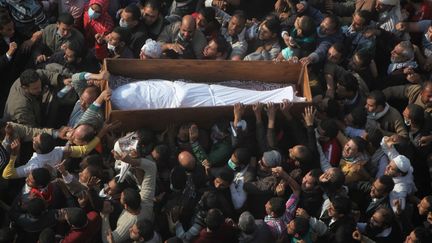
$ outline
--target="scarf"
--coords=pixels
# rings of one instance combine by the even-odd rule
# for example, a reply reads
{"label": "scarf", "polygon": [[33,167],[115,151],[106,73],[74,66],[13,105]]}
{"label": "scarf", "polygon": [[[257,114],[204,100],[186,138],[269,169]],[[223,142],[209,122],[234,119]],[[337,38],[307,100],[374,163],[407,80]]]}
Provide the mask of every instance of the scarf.
{"label": "scarf", "polygon": [[412,59],[405,62],[399,63],[391,63],[388,68],[387,73],[389,74],[396,70],[408,67],[412,68],[416,68],[418,67],[417,62]]}
{"label": "scarf", "polygon": [[367,118],[367,119],[376,120],[374,121],[378,120],[384,116],[388,111],[390,107],[388,104],[389,103],[386,103],[383,111],[376,113],[368,113]]}
{"label": "scarf", "polygon": [[29,194],[32,198],[40,198],[44,200],[47,204],[51,204],[52,200],[53,190],[52,184],[48,184],[48,186],[44,188],[41,189],[37,188],[31,188]]}

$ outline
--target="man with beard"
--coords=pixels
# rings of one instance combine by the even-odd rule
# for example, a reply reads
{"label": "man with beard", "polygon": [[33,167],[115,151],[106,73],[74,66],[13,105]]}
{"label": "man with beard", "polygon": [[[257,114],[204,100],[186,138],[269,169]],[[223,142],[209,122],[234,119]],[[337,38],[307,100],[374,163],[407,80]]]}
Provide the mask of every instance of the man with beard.
{"label": "man with beard", "polygon": [[246,17],[242,11],[237,11],[231,16],[227,14],[221,10],[217,10],[216,14],[218,17],[222,17],[222,24],[221,33],[226,40],[231,46],[232,51],[230,55],[229,59],[234,60],[242,60],[247,52],[248,44],[245,36],[246,30],[245,26],[246,22]]}
{"label": "man with beard", "polygon": [[414,51],[413,45],[408,41],[402,41],[394,47],[394,48],[391,52],[390,63],[387,70],[387,77],[385,83],[386,87],[406,84],[407,83],[420,83],[422,80],[420,76],[416,72],[418,65],[415,60]]}
{"label": "man with beard", "polygon": [[407,138],[408,137],[408,133],[404,125],[403,119],[401,115],[395,108],[391,106],[386,102],[386,98],[383,92],[379,90],[374,90],[367,95],[366,103],[365,107],[368,113],[368,120],[372,120],[377,122],[379,124],[380,128],[385,136],[390,136],[396,133],[400,136]]}
{"label": "man with beard", "polygon": [[165,27],[163,31],[160,35],[158,39],[162,47],[162,50],[165,54],[168,57],[176,59],[201,59],[203,56],[203,50],[207,43],[206,39],[203,33],[196,29],[196,24],[194,18],[190,15],[185,15],[181,22],[176,22]]}
{"label": "man with beard", "polygon": [[218,36],[215,38],[210,40],[208,44],[205,47],[203,51],[203,59],[216,60],[226,60],[231,50],[231,48],[228,42],[222,36]]}
{"label": "man with beard", "polygon": [[432,81],[426,81],[421,84],[411,85],[404,85],[389,87],[383,90],[384,93],[387,99],[408,99],[408,104],[416,104],[425,109],[425,112],[432,113]]}
{"label": "man with beard", "polygon": [[402,236],[401,230],[399,226],[395,220],[395,217],[391,209],[384,207],[380,207],[382,208],[378,208],[367,223],[357,223],[357,226],[360,232],[369,238],[377,242],[383,242],[383,243],[387,242],[392,243],[401,242]]}
{"label": "man with beard", "polygon": [[262,25],[260,25],[258,38],[261,45],[256,49],[256,51],[246,56],[243,60],[271,60],[275,59],[281,50],[279,42],[278,36],[280,32],[280,21],[274,18],[272,18],[264,21]]}
{"label": "man with beard", "polygon": [[60,74],[40,69],[39,70],[27,69],[20,76],[20,78],[15,81],[11,88],[6,104],[3,117],[10,121],[33,127],[40,127],[44,124],[42,102],[42,96],[46,90],[46,87],[50,86],[55,87],[61,86],[67,84],[66,80],[63,80]]}

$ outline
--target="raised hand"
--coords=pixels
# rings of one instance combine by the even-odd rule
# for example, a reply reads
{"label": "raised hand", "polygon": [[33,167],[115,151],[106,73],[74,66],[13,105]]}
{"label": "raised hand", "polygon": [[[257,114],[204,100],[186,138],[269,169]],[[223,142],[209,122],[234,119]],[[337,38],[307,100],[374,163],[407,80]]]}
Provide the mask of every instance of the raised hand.
{"label": "raised hand", "polygon": [[199,130],[197,125],[196,124],[192,124],[190,128],[189,129],[189,139],[190,143],[193,143],[197,141],[199,137]]}
{"label": "raised hand", "polygon": [[305,107],[305,112],[304,110],[303,116],[306,126],[310,127],[314,125],[314,120],[316,112],[316,109],[314,107],[310,106],[309,107]]}
{"label": "raised hand", "polygon": [[11,146],[11,155],[16,156],[19,154],[20,150],[21,144],[19,139],[17,139],[13,140],[13,141],[10,146]]}

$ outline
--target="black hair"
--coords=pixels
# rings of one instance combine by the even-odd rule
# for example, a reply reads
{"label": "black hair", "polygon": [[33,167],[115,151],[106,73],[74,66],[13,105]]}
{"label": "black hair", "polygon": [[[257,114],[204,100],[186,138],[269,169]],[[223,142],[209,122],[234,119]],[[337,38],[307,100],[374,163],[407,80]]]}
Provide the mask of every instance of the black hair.
{"label": "black hair", "polygon": [[[101,156],[102,155],[96,154],[92,154],[84,157],[81,163],[86,165],[86,167],[89,166],[97,167],[97,168],[101,169],[104,167],[103,160]],[[83,170],[85,168],[84,166]]]}
{"label": "black hair", "polygon": [[375,100],[376,106],[380,106],[385,107],[386,99],[385,95],[384,94],[381,90],[375,90],[371,91],[367,97],[367,98]]}
{"label": "black hair", "polygon": [[295,229],[295,233],[299,235],[302,239],[309,231],[310,227],[309,220],[303,217],[297,217],[293,219]]}
{"label": "black hair", "polygon": [[432,195],[427,195],[429,196],[425,196],[424,198],[429,204],[429,206],[427,210],[428,212],[432,212]]}
{"label": "black hair", "polygon": [[359,10],[354,13],[354,15],[356,15],[363,19],[364,21],[364,26],[368,26],[371,20],[371,13],[369,11],[365,10]]}
{"label": "black hair", "polygon": [[116,184],[116,189],[117,193],[121,193],[122,192],[126,189],[129,188],[134,190],[138,190],[137,184],[136,183],[132,176],[128,175],[126,175],[121,183],[120,181],[119,183],[120,177],[121,176],[117,176],[113,178],[113,179]]}
{"label": "black hair", "polygon": [[418,227],[413,230],[413,231],[416,237],[416,243],[427,243],[432,241],[430,232],[423,227]]}
{"label": "black hair", "polygon": [[51,152],[55,147],[55,139],[50,135],[46,133],[42,133],[41,135],[40,133],[40,141],[39,143],[35,149],[37,153],[42,154],[46,154]]}
{"label": "black hair", "polygon": [[219,35],[216,36],[216,37],[212,39],[217,45],[217,52],[224,54],[229,52],[231,51],[231,47],[230,45],[223,36]]}
{"label": "black hair", "polygon": [[102,174],[101,167],[96,166],[92,165],[88,165],[86,168],[91,176],[92,176],[96,177],[100,179],[102,176]]}
{"label": "black hair", "polygon": [[124,202],[127,206],[133,210],[139,210],[141,205],[141,199],[140,195],[138,191],[131,188],[127,188],[123,190],[123,196]]}
{"label": "black hair", "polygon": [[310,170],[311,174],[311,176],[317,180],[319,179],[319,178],[323,173],[321,169],[316,169],[318,168]]}
{"label": "black hair", "polygon": [[55,242],[55,233],[53,229],[49,227],[42,230],[42,231],[39,236],[38,243],[50,243]]}
{"label": "black hair", "polygon": [[217,194],[213,191],[210,191],[206,193],[205,192],[201,199],[201,202],[203,209],[207,210],[213,208],[219,208],[220,210],[220,205]]}
{"label": "black hair", "polygon": [[240,10],[236,10],[232,15],[232,17],[236,17],[238,20],[246,22],[246,16],[244,11]]}
{"label": "black hair", "polygon": [[67,217],[69,222],[71,226],[78,228],[82,228],[85,227],[88,221],[87,215],[85,211],[81,208],[71,208],[67,209]]}
{"label": "black hair", "polygon": [[75,59],[76,58],[84,58],[87,54],[88,50],[86,46],[81,46],[79,42],[73,40],[69,40],[65,43],[66,45],[66,47],[74,52]]}
{"label": "black hair", "polygon": [[269,200],[269,203],[271,207],[271,211],[278,217],[282,216],[285,211],[285,202],[286,200],[280,197],[274,197]]}
{"label": "black hair", "polygon": [[338,214],[349,215],[351,212],[351,202],[349,198],[340,196],[337,196],[330,199],[330,200],[335,210]]}
{"label": "black hair", "polygon": [[381,213],[383,217],[384,221],[383,223],[386,228],[392,225],[393,221],[395,216],[391,208],[385,207],[386,206],[381,206],[374,212],[381,212]]}
{"label": "black hair", "polygon": [[323,191],[330,195],[332,195],[336,193],[344,184],[345,180],[345,175],[340,168],[336,167],[332,167],[334,168],[330,168],[334,171],[332,178],[331,176],[330,180],[325,182],[319,181],[319,184]]}
{"label": "black hair", "polygon": [[358,151],[359,152],[361,153],[364,152],[367,146],[367,142],[361,137],[359,136],[357,136],[350,139],[356,144]]}
{"label": "black hair", "polygon": [[205,18],[207,22],[210,22],[215,20],[216,12],[215,14],[215,9],[212,7],[206,7],[199,9],[198,13],[199,13]]}
{"label": "black hair", "polygon": [[161,9],[161,4],[159,0],[140,0],[140,4],[144,9],[144,7],[148,7],[155,10],[160,11]]}
{"label": "black hair", "polygon": [[145,240],[143,241],[150,241],[154,236],[154,228],[153,224],[150,220],[144,219],[145,220],[138,221],[136,224],[139,231],[139,235]]}
{"label": "black hair", "polygon": [[364,50],[359,50],[361,51],[357,51],[354,55],[355,55],[360,59],[361,63],[361,67],[368,67],[370,64],[372,60],[372,55],[368,52]]}
{"label": "black hair", "polygon": [[129,29],[124,27],[115,27],[112,32],[118,33],[120,37],[120,41],[124,42],[127,45],[129,42],[131,38],[131,33]]}
{"label": "black hair", "polygon": [[248,148],[237,148],[234,150],[234,154],[240,164],[246,165],[249,164],[251,157],[252,156]]}
{"label": "black hair", "polygon": [[57,19],[57,23],[62,23],[66,25],[70,26],[74,24],[74,20],[73,16],[69,13],[63,13],[59,15]]}
{"label": "black hair", "polygon": [[46,209],[45,202],[43,199],[39,198],[32,198],[28,203],[26,210],[28,214],[32,216],[32,217],[39,218],[45,210]]}
{"label": "black hair", "polygon": [[432,88],[432,81],[430,80],[426,80],[428,81],[424,81],[421,85],[421,89],[422,91],[426,89],[428,87]]}
{"label": "black hair", "polygon": [[358,106],[351,111],[350,114],[352,116],[353,120],[352,122],[354,127],[359,128],[365,128],[367,121],[367,112],[364,106]]}
{"label": "black hair", "polygon": [[224,222],[225,220],[225,218],[221,210],[215,208],[211,208],[207,213],[205,220],[207,228],[212,231],[218,230]]}
{"label": "black hair", "polygon": [[366,139],[374,148],[379,148],[380,146],[381,141],[384,135],[383,134],[381,130],[377,128],[367,128],[366,131],[367,134]]}
{"label": "black hair", "polygon": [[385,189],[384,191],[385,193],[389,193],[393,190],[394,186],[395,185],[392,177],[387,175],[383,175],[378,178],[378,180],[379,182],[384,185]]}
{"label": "black hair", "polygon": [[338,16],[334,15],[328,15],[324,18],[329,18],[331,23],[332,27],[337,30],[338,29],[340,28],[341,24],[339,19]]}
{"label": "black hair", "polygon": [[230,169],[223,167],[220,172],[216,175],[216,178],[219,178],[231,184],[234,178],[234,171],[233,171]]}
{"label": "black hair", "polygon": [[187,177],[187,176],[186,172],[184,168],[180,166],[176,166],[171,170],[170,177],[170,181],[173,188],[173,189],[180,190],[184,189],[186,185]]}
{"label": "black hair", "polygon": [[39,168],[37,168],[32,170],[31,173],[35,182],[36,186],[39,188],[44,188],[49,184],[51,180],[51,176],[49,171],[47,168],[43,167]]}
{"label": "black hair", "polygon": [[34,83],[40,80],[40,77],[38,73],[33,69],[27,69],[21,73],[20,78],[20,82],[21,86],[27,86],[32,83]]}
{"label": "black hair", "polygon": [[170,151],[169,146],[168,146],[164,144],[161,144],[154,147],[155,153],[156,151],[159,155],[159,161],[163,163],[168,163],[170,158]]}
{"label": "black hair", "polygon": [[269,30],[271,32],[277,36],[278,36],[281,31],[280,21],[279,20],[275,18],[272,18],[265,21],[264,24]]}
{"label": "black hair", "polygon": [[126,13],[131,13],[132,15],[132,19],[136,21],[139,21],[141,17],[141,13],[139,7],[135,4],[130,4],[124,8],[123,11],[128,12]]}
{"label": "black hair", "polygon": [[335,120],[331,119],[325,119],[327,120],[322,120],[320,124],[320,128],[324,131],[324,134],[323,135],[332,139],[336,137],[339,131],[339,128]]}
{"label": "black hair", "polygon": [[348,91],[355,93],[358,91],[359,87],[358,81],[357,80],[354,75],[350,73],[346,73],[339,81],[338,83],[342,86]]}
{"label": "black hair", "polygon": [[408,104],[407,108],[409,111],[409,115],[412,122],[413,123],[421,127],[424,125],[425,121],[424,108],[416,104],[412,103],[413,104]]}
{"label": "black hair", "polygon": [[301,20],[299,24],[302,31],[302,35],[306,37],[310,36],[316,33],[316,26],[312,18],[306,15],[304,15]]}
{"label": "black hair", "polygon": [[341,108],[339,102],[335,99],[329,99],[327,105],[326,113],[329,118],[337,118],[340,114]]}

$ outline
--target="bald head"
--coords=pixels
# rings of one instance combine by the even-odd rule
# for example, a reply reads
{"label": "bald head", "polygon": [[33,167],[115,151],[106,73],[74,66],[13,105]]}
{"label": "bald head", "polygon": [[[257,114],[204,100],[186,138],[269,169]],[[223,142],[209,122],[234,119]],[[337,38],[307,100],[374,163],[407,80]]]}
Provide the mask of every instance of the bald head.
{"label": "bald head", "polygon": [[82,124],[75,128],[70,139],[73,144],[78,145],[84,145],[91,141],[94,138],[95,132],[94,128],[91,126],[86,124]]}
{"label": "bald head", "polygon": [[196,161],[194,156],[189,152],[187,151],[182,151],[178,156],[178,160],[180,165],[184,168],[188,170],[193,170],[195,166]]}
{"label": "bald head", "polygon": [[181,35],[183,36],[185,40],[191,40],[196,28],[196,24],[194,18],[190,15],[185,15],[182,19],[180,30]]}
{"label": "bald head", "polygon": [[80,103],[81,109],[85,111],[97,98],[100,94],[101,93],[99,88],[95,86],[87,86],[81,95],[80,98]]}

